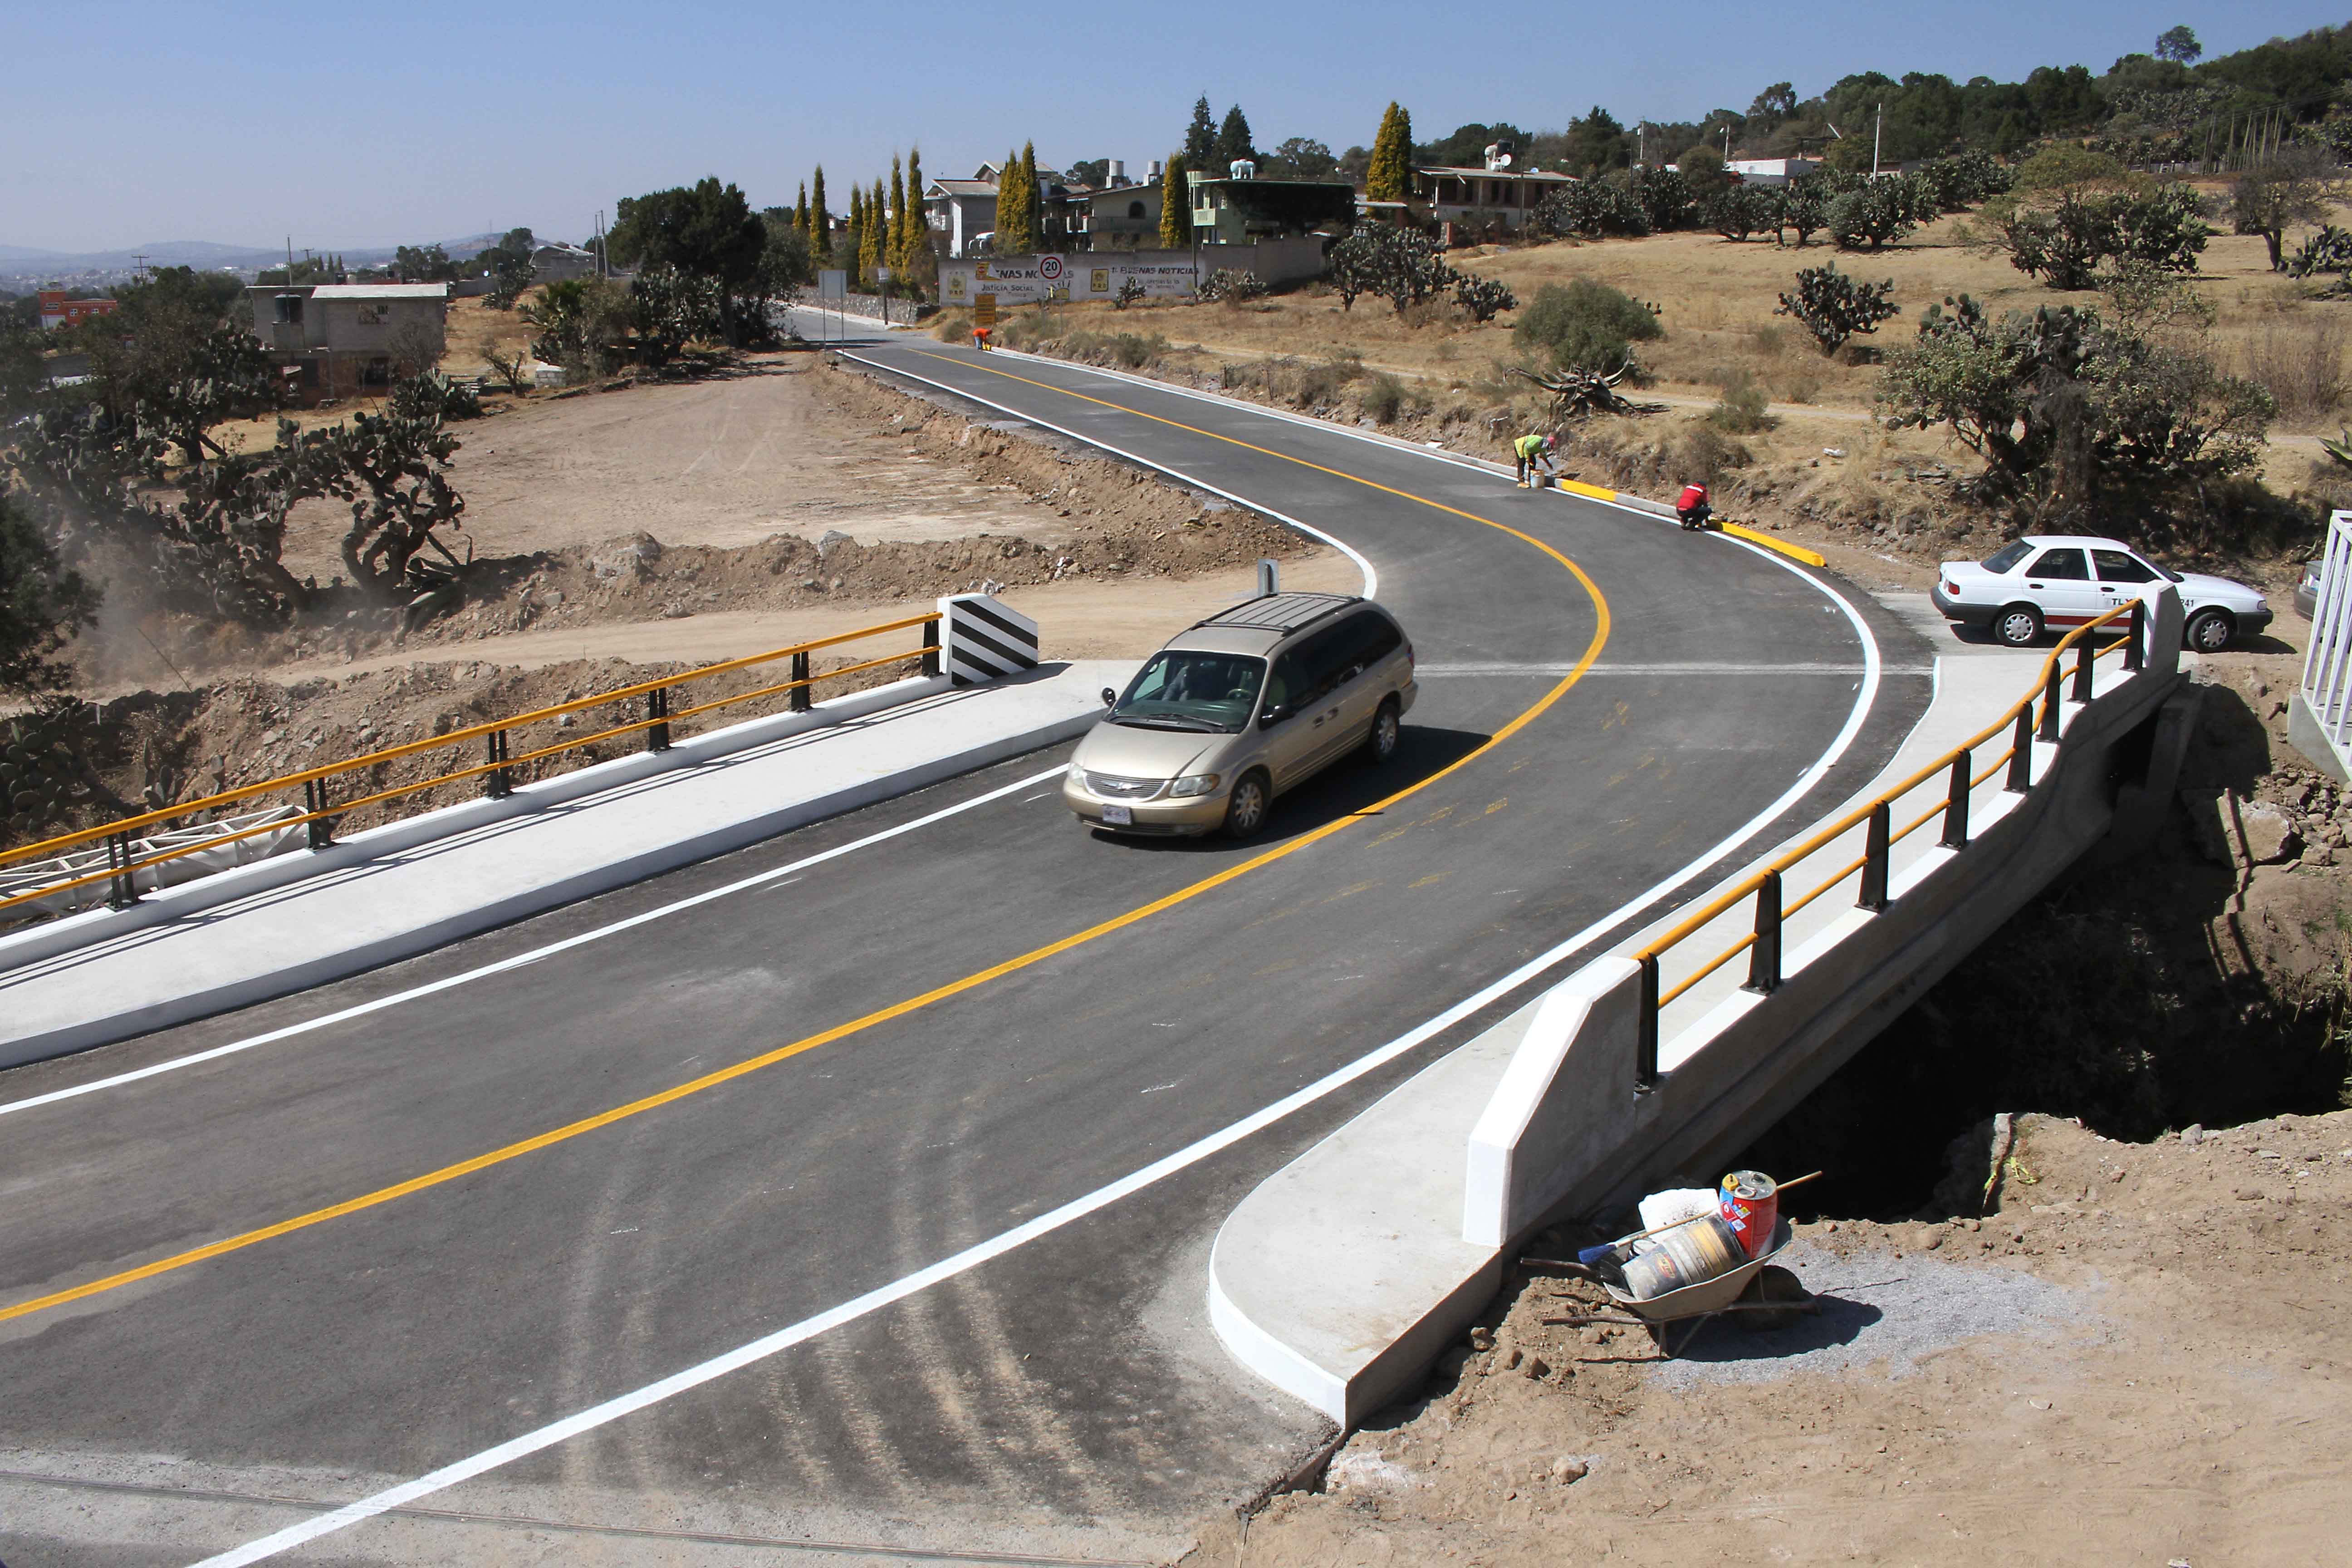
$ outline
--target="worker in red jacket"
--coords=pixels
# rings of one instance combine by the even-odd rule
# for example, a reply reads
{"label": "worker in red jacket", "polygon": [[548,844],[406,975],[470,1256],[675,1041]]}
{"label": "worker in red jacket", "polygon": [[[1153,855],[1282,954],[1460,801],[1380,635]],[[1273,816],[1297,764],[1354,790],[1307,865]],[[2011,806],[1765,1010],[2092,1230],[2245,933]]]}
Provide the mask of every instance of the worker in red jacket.
{"label": "worker in red jacket", "polygon": [[1711,511],[1706,485],[1694,482],[1685,486],[1679,498],[1675,509],[1682,528],[1687,531],[1704,530],[1707,525]]}

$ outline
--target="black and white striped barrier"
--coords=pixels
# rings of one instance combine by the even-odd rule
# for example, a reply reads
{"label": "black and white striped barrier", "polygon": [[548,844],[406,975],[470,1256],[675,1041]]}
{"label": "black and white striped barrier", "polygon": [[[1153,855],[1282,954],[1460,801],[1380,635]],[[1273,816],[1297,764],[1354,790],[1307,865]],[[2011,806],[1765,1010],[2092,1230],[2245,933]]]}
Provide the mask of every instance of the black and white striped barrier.
{"label": "black and white striped barrier", "polygon": [[1038,624],[983,593],[944,596],[938,601],[944,626],[943,666],[955,687],[981,684],[1036,668],[1040,660]]}

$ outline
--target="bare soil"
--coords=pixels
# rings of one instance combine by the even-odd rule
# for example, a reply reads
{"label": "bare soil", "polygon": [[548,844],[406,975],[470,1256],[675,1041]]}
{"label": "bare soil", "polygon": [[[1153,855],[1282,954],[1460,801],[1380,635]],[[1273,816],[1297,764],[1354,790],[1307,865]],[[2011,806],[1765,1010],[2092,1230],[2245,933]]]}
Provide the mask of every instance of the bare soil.
{"label": "bare soil", "polygon": [[[559,398],[506,399],[502,413],[462,426],[457,474],[478,563],[462,605],[413,630],[343,590],[289,630],[266,636],[111,599],[102,626],[76,645],[89,709],[88,746],[106,787],[122,803],[159,805],[590,693],[920,613],[942,594],[988,588],[1040,621],[1046,658],[1140,657],[1183,626],[1254,592],[1256,560],[1282,561],[1287,585],[1353,590],[1359,580],[1346,559],[1260,516],[1010,426],[982,425],[806,354],[764,356],[735,376]],[[320,506],[296,518],[287,560],[330,584],[339,520]],[[422,782],[480,759],[438,751],[372,769],[367,790]],[[643,715],[614,708],[513,736],[517,752]],[[788,668],[765,667],[698,686],[677,706],[786,679]],[[517,770],[525,777],[579,765],[643,743],[629,735]],[[354,813],[350,827],[443,804],[469,783]],[[819,658],[818,671],[914,646],[913,632]],[[677,725],[679,735],[781,708],[777,695]],[[820,688],[821,698],[908,672],[897,667]]]}
{"label": "bare soil", "polygon": [[[1520,1268],[1485,1324],[1444,1360],[1421,1395],[1377,1416],[1339,1448],[1319,1492],[1283,1495],[1255,1518],[1211,1520],[1186,1564],[1555,1563],[1570,1558],[1673,1566],[1703,1562],[2189,1563],[2199,1568],[2340,1561],[2340,1455],[2352,1437],[2352,1113],[2339,1111],[2123,1144],[2052,1117],[2022,1116],[1988,1208],[1891,1224],[1833,1218],[1801,1224],[1788,1259],[1817,1306],[1789,1327],[1752,1332],[1719,1319],[1666,1362],[1643,1330],[1556,1321],[1601,1312],[1596,1288],[1542,1268]],[[1973,1141],[1958,1163],[1964,1191],[1988,1174],[1988,1143]],[[1547,1257],[1581,1238],[1557,1235],[1538,1245]]]}

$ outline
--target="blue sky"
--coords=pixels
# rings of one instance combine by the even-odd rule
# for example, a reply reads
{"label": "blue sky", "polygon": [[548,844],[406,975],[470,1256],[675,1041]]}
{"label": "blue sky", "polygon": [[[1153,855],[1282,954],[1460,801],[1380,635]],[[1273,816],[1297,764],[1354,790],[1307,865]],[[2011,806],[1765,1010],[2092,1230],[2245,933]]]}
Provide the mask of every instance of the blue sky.
{"label": "blue sky", "polygon": [[887,174],[890,153],[920,144],[928,174],[953,174],[1034,137],[1042,163],[1121,155],[1135,171],[1178,142],[1194,95],[1244,106],[1261,147],[1292,135],[1368,143],[1387,100],[1404,101],[1424,140],[1472,120],[1556,128],[1597,101],[1622,118],[1695,118],[1784,79],[1811,94],[1849,71],[1923,69],[2013,79],[2038,64],[2083,63],[2097,73],[2176,21],[2189,23],[2212,55],[2347,17],[2320,0],[1813,0],[1798,21],[1776,21],[1769,7],[1713,0],[1503,8],[1391,4],[982,5],[903,0],[884,6],[575,3],[562,6],[160,5],[84,0],[67,10],[7,0],[0,12],[14,58],[0,112],[0,243],[79,252],[173,238],[327,248],[446,237],[525,223],[548,237],[580,237],[617,196],[719,174],[762,205],[789,202],[812,164],[824,163],[838,209],[850,179]]}

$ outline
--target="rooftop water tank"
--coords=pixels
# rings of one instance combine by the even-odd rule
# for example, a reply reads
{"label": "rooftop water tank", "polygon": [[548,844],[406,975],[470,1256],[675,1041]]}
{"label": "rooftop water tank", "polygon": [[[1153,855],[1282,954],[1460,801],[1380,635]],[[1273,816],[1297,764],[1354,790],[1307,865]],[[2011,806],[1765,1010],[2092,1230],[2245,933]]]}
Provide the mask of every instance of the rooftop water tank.
{"label": "rooftop water tank", "polygon": [[1235,180],[1253,180],[1256,177],[1257,166],[1255,162],[1247,159],[1235,159],[1230,164],[1230,176]]}

